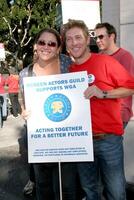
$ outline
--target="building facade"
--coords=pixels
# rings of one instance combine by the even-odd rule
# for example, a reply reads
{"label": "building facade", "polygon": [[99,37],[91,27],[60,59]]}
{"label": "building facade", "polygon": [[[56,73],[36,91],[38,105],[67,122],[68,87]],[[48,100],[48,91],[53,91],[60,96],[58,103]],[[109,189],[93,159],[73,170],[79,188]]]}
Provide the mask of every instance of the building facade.
{"label": "building facade", "polygon": [[106,21],[111,23],[116,27],[118,35],[118,42],[120,45],[121,46],[125,48],[134,54],[134,42],[132,42],[134,37],[133,38],[134,28],[134,7],[133,0],[102,0],[102,21],[104,22]]}

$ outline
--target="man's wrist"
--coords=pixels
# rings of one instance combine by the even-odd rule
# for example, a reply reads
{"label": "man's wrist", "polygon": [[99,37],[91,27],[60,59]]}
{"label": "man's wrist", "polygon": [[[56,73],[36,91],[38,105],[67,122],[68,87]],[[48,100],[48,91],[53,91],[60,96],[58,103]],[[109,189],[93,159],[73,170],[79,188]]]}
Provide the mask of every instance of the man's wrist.
{"label": "man's wrist", "polygon": [[108,92],[106,91],[101,92],[103,93],[103,98],[107,98],[108,94]]}

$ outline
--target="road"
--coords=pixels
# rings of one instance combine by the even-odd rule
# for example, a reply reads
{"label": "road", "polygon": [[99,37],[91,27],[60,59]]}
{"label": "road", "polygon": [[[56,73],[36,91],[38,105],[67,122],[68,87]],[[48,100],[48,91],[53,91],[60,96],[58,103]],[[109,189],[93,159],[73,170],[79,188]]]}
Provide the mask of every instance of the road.
{"label": "road", "polygon": [[[7,119],[4,123],[3,128],[0,129],[0,183],[0,200],[24,200],[27,198],[23,196],[23,188],[26,183],[28,179],[27,159],[26,152],[24,145],[24,134],[22,129],[24,124],[24,122],[21,117],[21,116],[17,118],[13,118],[10,114]],[[124,136],[124,142],[125,164],[125,169],[126,177],[128,182],[133,182],[134,184],[134,170],[133,172],[134,166],[134,121],[132,120],[131,120],[126,130],[126,134]]]}

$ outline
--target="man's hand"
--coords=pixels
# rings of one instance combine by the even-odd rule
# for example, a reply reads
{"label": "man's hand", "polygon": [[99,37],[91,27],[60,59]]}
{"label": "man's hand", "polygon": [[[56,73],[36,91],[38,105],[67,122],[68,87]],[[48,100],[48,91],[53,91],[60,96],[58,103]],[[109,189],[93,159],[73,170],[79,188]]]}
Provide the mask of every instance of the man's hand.
{"label": "man's hand", "polygon": [[103,99],[104,98],[104,94],[103,91],[96,86],[95,85],[91,85],[93,86],[90,86],[85,90],[84,95],[86,99],[89,99],[94,96],[95,97],[100,98],[98,99]]}

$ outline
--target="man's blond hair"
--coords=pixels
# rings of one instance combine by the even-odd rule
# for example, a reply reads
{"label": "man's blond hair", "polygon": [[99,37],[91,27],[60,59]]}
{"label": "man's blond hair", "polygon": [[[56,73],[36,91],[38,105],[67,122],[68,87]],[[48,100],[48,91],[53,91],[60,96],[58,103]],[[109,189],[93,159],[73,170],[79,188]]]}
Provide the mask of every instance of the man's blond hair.
{"label": "man's blond hair", "polygon": [[89,37],[89,30],[87,26],[84,22],[85,21],[79,20],[69,19],[67,23],[63,25],[63,31],[62,29],[63,33],[63,38],[66,38],[66,32],[72,28],[76,27],[80,28],[83,32],[86,38]]}

